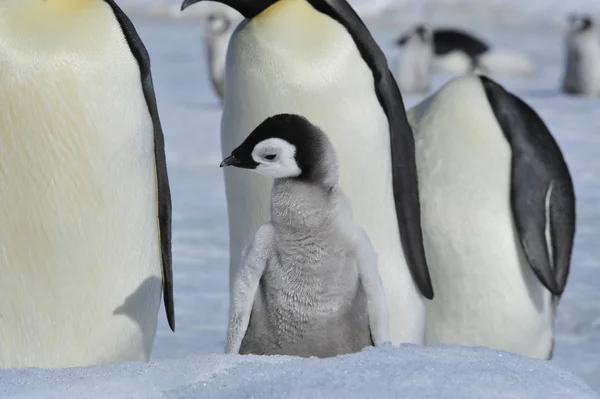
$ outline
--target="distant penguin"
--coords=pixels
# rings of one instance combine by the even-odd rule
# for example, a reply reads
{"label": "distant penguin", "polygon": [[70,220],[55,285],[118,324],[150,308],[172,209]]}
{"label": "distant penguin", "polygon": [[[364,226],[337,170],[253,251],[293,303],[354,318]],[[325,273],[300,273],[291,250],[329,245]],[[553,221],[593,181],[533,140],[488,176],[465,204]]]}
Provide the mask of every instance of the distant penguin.
{"label": "distant penguin", "polygon": [[471,75],[453,79],[432,96],[408,111],[408,116],[415,133],[423,227],[426,253],[436,296],[428,305],[426,344],[453,344],[488,347],[536,358],[551,358],[553,345],[553,328],[557,305],[567,283],[575,229],[575,195],[570,173],[560,149],[541,118],[524,102],[490,79]]}
{"label": "distant penguin", "polygon": [[259,228],[252,242],[246,249],[232,285],[226,353],[330,357],[357,352],[368,346],[379,346],[389,341],[385,296],[377,267],[377,256],[367,235],[352,219],[351,206],[337,183],[339,171],[335,152],[325,134],[303,117],[296,115],[278,114],[265,120],[220,165],[249,169],[275,180],[271,200],[271,220]]}
{"label": "distant penguin", "polygon": [[396,80],[402,93],[407,94],[427,93],[430,89],[431,79],[431,75],[430,71],[433,52],[432,38],[430,29],[422,24],[417,25],[408,38],[398,62],[398,68],[396,76]]}
{"label": "distant penguin", "polygon": [[[496,75],[529,76],[535,75],[535,68],[530,58],[526,55],[518,51],[493,48],[483,40],[468,32],[462,30],[450,28],[433,29],[433,38],[434,56],[432,62],[432,69],[458,74],[465,74],[473,71],[473,64],[477,65],[487,73]],[[404,46],[411,34],[406,34],[397,39],[398,46]]]}
{"label": "distant penguin", "polygon": [[562,86],[563,91],[570,94],[589,96],[600,96],[600,34],[595,23],[590,16],[586,15],[571,14],[568,19],[569,25],[566,41],[566,54],[565,69]]}
{"label": "distant penguin", "polygon": [[4,1],[0,10],[0,61],[2,68],[0,93],[0,183],[2,221],[0,229],[0,368],[42,367],[59,368],[104,364],[123,361],[148,361],[152,352],[162,291],[169,325],[174,329],[174,315],[171,258],[171,203],[163,137],[153,87],[148,54],[132,23],[113,0]]}
{"label": "distant penguin", "polygon": [[[390,312],[390,334],[393,345],[403,342],[423,343],[425,320],[425,299],[433,296],[423,248],[413,134],[407,121],[402,98],[385,56],[360,18],[345,0],[281,0],[277,1],[221,0],[239,11],[247,18],[233,34],[228,54],[226,78],[226,99],[222,119],[221,141],[223,157],[227,156],[258,124],[268,117],[280,113],[292,113],[302,115],[325,131],[337,152],[340,164],[340,185],[351,202],[357,223],[365,229],[374,246]],[[224,172],[228,206],[230,241],[230,284],[240,263],[241,251],[260,226],[268,221],[272,181],[257,174],[248,174],[234,168],[226,168]],[[183,9],[199,0],[186,0]]]}
{"label": "distant penguin", "polygon": [[223,11],[213,11],[208,16],[206,20],[205,31],[205,40],[206,58],[211,81],[214,92],[221,102],[223,101],[226,58],[227,50],[229,41],[233,32],[239,23],[243,18],[241,17],[229,15]]}

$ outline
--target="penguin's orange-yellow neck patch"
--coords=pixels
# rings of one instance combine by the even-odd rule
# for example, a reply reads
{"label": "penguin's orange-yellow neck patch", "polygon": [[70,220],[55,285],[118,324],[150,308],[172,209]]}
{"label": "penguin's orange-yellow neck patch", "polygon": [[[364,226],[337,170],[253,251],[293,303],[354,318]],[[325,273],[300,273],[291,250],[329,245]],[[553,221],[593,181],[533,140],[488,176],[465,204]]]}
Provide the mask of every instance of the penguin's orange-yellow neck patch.
{"label": "penguin's orange-yellow neck patch", "polygon": [[41,2],[47,7],[50,8],[57,12],[67,12],[78,11],[84,8],[92,6],[102,0],[46,0]]}
{"label": "penguin's orange-yellow neck patch", "polygon": [[5,42],[24,50],[28,48],[38,51],[51,50],[54,46],[63,45],[79,41],[83,42],[82,36],[87,37],[92,34],[101,35],[101,27],[108,18],[113,18],[111,9],[107,3],[102,0],[19,0],[7,2],[0,7],[0,38],[4,38]]}
{"label": "penguin's orange-yellow neck patch", "polygon": [[36,20],[44,15],[47,19],[65,17],[69,17],[75,13],[91,9],[104,2],[101,0],[22,0],[9,3],[1,8],[0,15],[3,19],[10,16],[19,17],[23,19],[31,18],[32,20]]}
{"label": "penguin's orange-yellow neck patch", "polygon": [[244,29],[246,35],[250,34],[259,37],[262,42],[272,47],[278,47],[285,51],[289,51],[299,54],[308,59],[319,54],[326,53],[337,47],[349,36],[345,28],[332,18],[318,11],[306,0],[280,0],[269,7],[250,21]]}

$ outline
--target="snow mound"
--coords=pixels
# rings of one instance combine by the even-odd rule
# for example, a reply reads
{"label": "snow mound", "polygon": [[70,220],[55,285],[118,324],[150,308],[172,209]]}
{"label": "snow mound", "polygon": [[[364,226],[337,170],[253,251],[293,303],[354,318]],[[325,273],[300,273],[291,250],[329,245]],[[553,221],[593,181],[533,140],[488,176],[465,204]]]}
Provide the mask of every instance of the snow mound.
{"label": "snow mound", "polygon": [[309,358],[210,355],[148,363],[126,363],[107,366],[53,370],[29,369],[0,371],[0,397],[5,398],[179,398],[288,398],[292,399],[341,398],[396,398],[427,399],[447,398],[460,399],[529,399],[600,398],[582,380],[548,362],[536,360],[483,348],[448,346],[427,347],[415,345],[403,345],[399,348],[367,348],[361,353],[326,359]]}

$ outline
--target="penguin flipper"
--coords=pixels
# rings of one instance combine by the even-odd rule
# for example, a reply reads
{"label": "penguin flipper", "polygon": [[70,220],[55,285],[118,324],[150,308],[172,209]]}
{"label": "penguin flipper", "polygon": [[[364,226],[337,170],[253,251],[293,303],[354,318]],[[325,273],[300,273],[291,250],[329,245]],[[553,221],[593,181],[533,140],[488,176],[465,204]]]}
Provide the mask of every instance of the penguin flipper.
{"label": "penguin flipper", "polygon": [[166,161],[164,138],[158,111],[151,73],[150,58],[148,53],[132,22],[113,0],[104,0],[112,9],[134,57],[139,65],[141,81],[144,95],[153,124],[155,165],[157,181],[157,206],[162,266],[163,297],[168,322],[171,330],[175,332],[175,318],[173,284],[172,257],[172,211],[171,196]]}
{"label": "penguin flipper", "polygon": [[320,1],[308,0],[313,7],[344,26],[353,39],[363,59],[373,73],[375,91],[380,104],[388,119],[390,131],[391,167],[393,189],[395,206],[404,254],[415,284],[426,299],[433,299],[434,294],[424,250],[417,173],[414,136],[408,122],[402,97],[395,79],[388,66],[387,59],[364,23],[349,4],[344,0],[328,0]]}
{"label": "penguin flipper", "polygon": [[575,193],[569,170],[559,147],[543,121],[535,111],[524,102],[487,77],[480,76],[486,95],[498,122],[512,150],[511,175],[511,204],[516,227],[524,253],[532,269],[543,285],[555,296],[561,296],[566,286],[570,265],[576,224]]}
{"label": "penguin flipper", "polygon": [[241,264],[237,271],[231,288],[230,297],[230,302],[227,337],[225,349],[225,354],[238,354],[249,324],[251,314],[255,296],[269,257],[272,256],[275,231],[272,225],[269,223],[260,227],[256,233],[252,242],[244,248],[241,259]]}
{"label": "penguin flipper", "polygon": [[357,226],[354,238],[355,257],[357,264],[360,278],[367,300],[368,317],[371,336],[374,346],[381,346],[390,342],[388,317],[388,311],[381,277],[379,273],[377,255],[370,240],[364,230]]}

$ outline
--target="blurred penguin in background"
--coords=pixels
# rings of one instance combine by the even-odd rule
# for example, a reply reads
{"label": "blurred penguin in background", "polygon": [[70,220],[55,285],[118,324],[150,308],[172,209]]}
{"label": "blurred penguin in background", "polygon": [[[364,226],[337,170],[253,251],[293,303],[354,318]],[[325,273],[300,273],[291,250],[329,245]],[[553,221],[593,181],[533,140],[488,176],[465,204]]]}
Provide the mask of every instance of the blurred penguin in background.
{"label": "blurred penguin in background", "polygon": [[596,96],[600,95],[600,39],[596,24],[589,15],[583,14],[571,14],[567,17],[569,26],[566,39],[566,53],[565,70],[562,84],[562,88],[565,93],[577,95],[590,96]]}
{"label": "blurred penguin in background", "polygon": [[205,24],[205,39],[206,58],[211,81],[214,92],[219,98],[222,104],[224,96],[225,70],[227,52],[229,41],[233,32],[237,26],[244,18],[232,8],[230,13],[228,8],[211,12],[207,17]]}
{"label": "blurred penguin in background", "polygon": [[[454,28],[439,28],[431,30],[433,53],[431,67],[434,71],[442,71],[457,74],[475,73],[473,71],[485,71],[486,74],[495,75],[529,77],[535,75],[535,68],[530,58],[521,52],[514,50],[496,48],[470,32]],[[406,33],[397,40],[397,45],[404,46],[408,43],[408,39],[413,33]]]}
{"label": "blurred penguin in background", "polygon": [[403,51],[399,58],[396,79],[402,93],[409,94],[427,93],[430,89],[431,74],[430,72],[433,53],[432,32],[425,24],[418,24],[411,33],[403,38]]}

